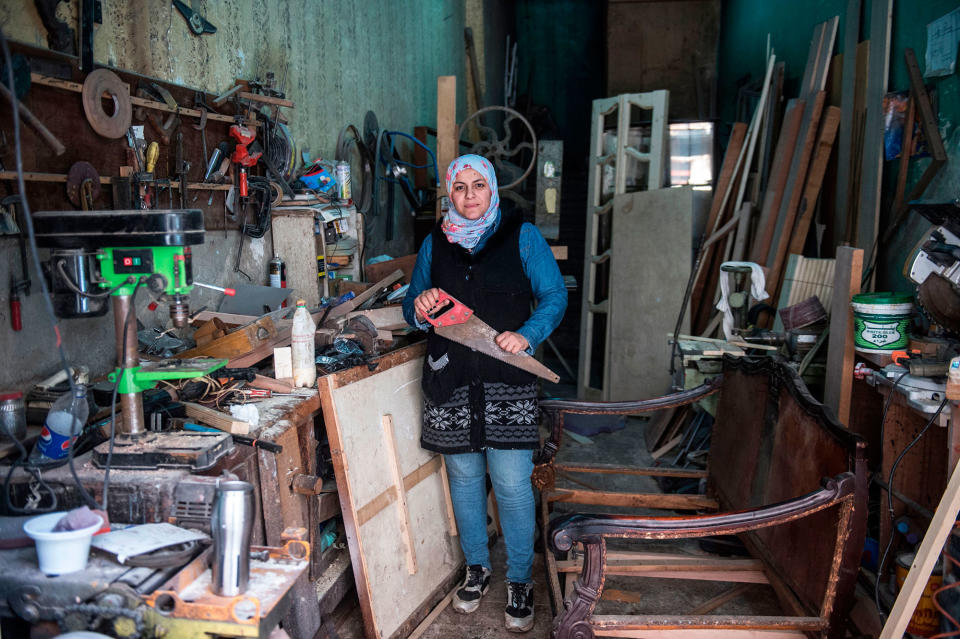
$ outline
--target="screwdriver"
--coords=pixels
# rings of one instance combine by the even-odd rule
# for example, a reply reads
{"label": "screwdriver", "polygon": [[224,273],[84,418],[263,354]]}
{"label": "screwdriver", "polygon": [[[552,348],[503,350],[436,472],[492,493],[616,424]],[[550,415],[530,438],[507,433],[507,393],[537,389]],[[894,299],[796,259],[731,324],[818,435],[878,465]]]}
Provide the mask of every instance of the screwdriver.
{"label": "screwdriver", "polygon": [[302,395],[295,393],[279,393],[264,389],[241,389],[240,392],[249,397],[254,398],[286,397],[287,396],[299,397]]}

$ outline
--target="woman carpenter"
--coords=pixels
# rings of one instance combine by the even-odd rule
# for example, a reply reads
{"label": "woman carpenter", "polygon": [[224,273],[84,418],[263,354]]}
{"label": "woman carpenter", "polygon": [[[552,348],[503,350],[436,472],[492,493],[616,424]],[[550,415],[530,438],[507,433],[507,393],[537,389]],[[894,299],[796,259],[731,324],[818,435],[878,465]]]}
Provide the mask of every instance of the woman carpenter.
{"label": "woman carpenter", "polygon": [[[509,631],[524,632],[533,628],[532,566],[535,531],[535,506],[531,480],[533,450],[539,447],[537,385],[534,375],[430,332],[423,372],[424,412],[421,447],[444,454],[461,545],[468,567],[463,584],[454,594],[453,609],[463,614],[474,612],[488,589],[492,572],[487,543],[486,472],[490,471],[507,553],[505,626]],[[473,309],[477,317],[499,331],[495,342],[508,353],[533,352],[559,324],[567,305],[566,288],[549,246],[536,228],[517,215],[501,215],[496,175],[489,161],[475,154],[458,157],[446,172],[446,184],[453,208],[422,244],[403,307],[407,322],[426,331],[430,326],[423,317],[436,308],[441,289]]]}

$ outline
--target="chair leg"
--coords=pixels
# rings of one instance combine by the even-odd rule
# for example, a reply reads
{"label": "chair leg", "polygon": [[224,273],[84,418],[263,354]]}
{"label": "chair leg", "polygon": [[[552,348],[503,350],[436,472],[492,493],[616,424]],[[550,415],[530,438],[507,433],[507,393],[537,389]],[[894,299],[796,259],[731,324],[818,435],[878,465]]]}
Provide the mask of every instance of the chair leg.
{"label": "chair leg", "polygon": [[584,542],[585,557],[579,580],[575,582],[572,596],[568,593],[565,597],[569,603],[565,603],[565,609],[555,618],[551,635],[553,639],[594,639],[594,633],[590,625],[589,620],[602,594],[604,579],[603,569],[605,564],[606,549],[604,540],[600,538],[595,541]]}

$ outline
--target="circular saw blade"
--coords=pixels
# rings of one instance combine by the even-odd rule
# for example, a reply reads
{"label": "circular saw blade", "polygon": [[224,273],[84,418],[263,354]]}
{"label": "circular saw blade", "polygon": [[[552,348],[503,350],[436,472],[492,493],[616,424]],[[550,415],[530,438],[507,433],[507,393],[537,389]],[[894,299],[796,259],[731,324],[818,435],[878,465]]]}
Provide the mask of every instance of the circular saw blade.
{"label": "circular saw blade", "polygon": [[922,284],[918,287],[917,300],[924,313],[930,320],[939,324],[944,328],[952,332],[960,332],[960,293],[955,289],[950,281],[938,274],[930,274]]}

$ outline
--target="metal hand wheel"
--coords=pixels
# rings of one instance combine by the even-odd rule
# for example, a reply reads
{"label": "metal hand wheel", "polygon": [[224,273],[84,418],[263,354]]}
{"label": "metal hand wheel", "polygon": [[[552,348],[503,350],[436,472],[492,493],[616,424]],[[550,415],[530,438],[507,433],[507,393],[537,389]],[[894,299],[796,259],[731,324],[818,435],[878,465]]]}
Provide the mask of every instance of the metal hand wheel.
{"label": "metal hand wheel", "polygon": [[[537,137],[533,128],[529,121],[517,111],[508,107],[500,106],[491,106],[480,109],[469,116],[458,128],[458,139],[462,139],[464,130],[471,121],[478,117],[477,127],[483,140],[474,144],[472,152],[488,159],[497,168],[499,173],[506,171],[506,162],[512,162],[512,158],[524,150],[529,150],[531,154],[530,162],[520,177],[508,184],[499,186],[500,191],[511,189],[519,185],[531,172],[536,164]],[[494,129],[480,124],[479,117],[483,114],[501,110],[506,113],[503,125],[505,135],[501,140]],[[522,142],[511,147],[511,124],[513,120],[518,120],[523,123],[532,138],[532,142]]]}

